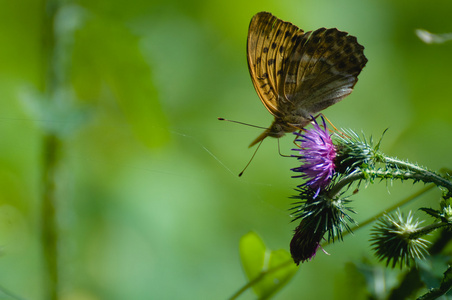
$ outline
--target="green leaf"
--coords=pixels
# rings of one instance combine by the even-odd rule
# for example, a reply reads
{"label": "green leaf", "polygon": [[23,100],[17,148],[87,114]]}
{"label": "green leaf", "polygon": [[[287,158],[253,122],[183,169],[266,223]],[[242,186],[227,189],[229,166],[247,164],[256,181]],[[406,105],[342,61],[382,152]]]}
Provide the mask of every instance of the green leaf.
{"label": "green leaf", "polygon": [[452,267],[449,266],[447,270],[444,272],[444,276],[442,280],[439,288],[435,288],[430,290],[429,292],[418,298],[418,300],[436,299],[441,296],[447,293],[452,287]]}
{"label": "green leaf", "polygon": [[348,299],[352,300],[365,299],[389,299],[390,290],[397,286],[397,278],[398,272],[392,269],[374,265],[367,259],[364,258],[362,262],[350,262],[345,265],[344,270],[344,289],[339,289],[338,299]]}
{"label": "green leaf", "polygon": [[298,269],[288,252],[284,249],[272,251],[267,248],[261,238],[254,232],[250,232],[242,237],[240,243],[240,254],[243,267],[246,274],[249,280],[249,285],[253,287],[254,292],[258,295],[259,299],[267,299],[288,283]]}
{"label": "green leaf", "polygon": [[433,217],[437,219],[440,219],[441,217],[441,213],[436,210],[429,208],[420,208],[419,210],[423,211]]}

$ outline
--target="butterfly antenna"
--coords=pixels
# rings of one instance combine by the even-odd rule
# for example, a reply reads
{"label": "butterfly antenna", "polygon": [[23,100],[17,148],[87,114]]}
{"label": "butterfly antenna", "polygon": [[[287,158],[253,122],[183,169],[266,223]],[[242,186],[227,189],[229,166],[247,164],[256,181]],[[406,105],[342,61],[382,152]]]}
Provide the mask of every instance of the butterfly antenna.
{"label": "butterfly antenna", "polygon": [[240,177],[242,176],[244,172],[250,164],[253,159],[255,156],[263,141],[264,140],[261,140],[256,149],[251,158],[245,167],[239,174],[238,176]]}
{"label": "butterfly antenna", "polygon": [[248,126],[257,128],[266,130],[268,128],[263,127],[250,124],[237,121],[221,118],[218,118],[218,120],[222,121],[226,121],[239,124]]}

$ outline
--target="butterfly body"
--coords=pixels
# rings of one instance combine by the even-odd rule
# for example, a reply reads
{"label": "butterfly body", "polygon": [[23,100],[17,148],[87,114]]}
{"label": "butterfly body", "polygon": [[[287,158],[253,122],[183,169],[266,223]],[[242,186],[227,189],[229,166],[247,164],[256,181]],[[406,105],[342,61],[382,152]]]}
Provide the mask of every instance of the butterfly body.
{"label": "butterfly body", "polygon": [[267,12],[260,12],[253,17],[250,23],[247,44],[247,55],[248,65],[253,84],[262,102],[267,109],[275,118],[271,126],[252,142],[250,147],[256,144],[269,136],[278,138],[289,132],[300,130],[311,122],[311,116],[316,115],[322,110],[341,100],[352,92],[353,88],[357,81],[357,77],[367,62],[366,58],[363,53],[364,47],[359,44],[356,38],[334,28],[321,28],[312,32],[305,32],[293,24],[281,20]]}
{"label": "butterfly body", "polygon": [[290,116],[286,116],[284,119],[276,117],[270,127],[267,129],[250,144],[250,148],[264,139],[268,136],[276,138],[279,138],[285,135],[285,133],[292,132],[304,127],[311,122],[311,118],[306,118],[300,115],[291,114]]}

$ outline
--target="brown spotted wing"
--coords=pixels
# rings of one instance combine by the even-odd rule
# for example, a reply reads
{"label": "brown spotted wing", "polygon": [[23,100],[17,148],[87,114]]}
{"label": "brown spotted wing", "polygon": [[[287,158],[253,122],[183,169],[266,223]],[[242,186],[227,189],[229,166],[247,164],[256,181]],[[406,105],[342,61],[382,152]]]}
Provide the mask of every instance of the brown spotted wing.
{"label": "brown spotted wing", "polygon": [[247,57],[249,70],[255,89],[266,108],[275,118],[271,126],[252,142],[250,147],[256,144],[269,136],[279,138],[287,132],[292,132],[301,129],[311,122],[311,116],[341,100],[351,93],[361,71],[368,61],[363,53],[364,47],[358,43],[357,38],[335,28],[321,28],[314,31],[305,32],[293,24],[281,20],[267,12],[260,12],[253,17],[250,24],[247,43]]}

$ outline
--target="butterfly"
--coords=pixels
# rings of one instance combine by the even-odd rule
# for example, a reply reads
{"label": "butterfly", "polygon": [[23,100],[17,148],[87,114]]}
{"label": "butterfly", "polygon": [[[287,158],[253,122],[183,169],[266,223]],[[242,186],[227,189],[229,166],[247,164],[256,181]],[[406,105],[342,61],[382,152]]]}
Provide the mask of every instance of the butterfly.
{"label": "butterfly", "polygon": [[357,38],[335,28],[320,28],[314,31],[305,32],[289,22],[282,21],[268,12],[260,12],[255,15],[250,22],[247,42],[247,58],[250,75],[256,91],[267,110],[274,116],[274,120],[270,127],[266,130],[251,143],[250,147],[260,142],[268,136],[278,138],[282,137],[285,133],[300,130],[312,121],[312,117],[318,114],[322,110],[338,102],[351,93],[361,71],[368,61],[363,52],[364,47],[357,42]]}

